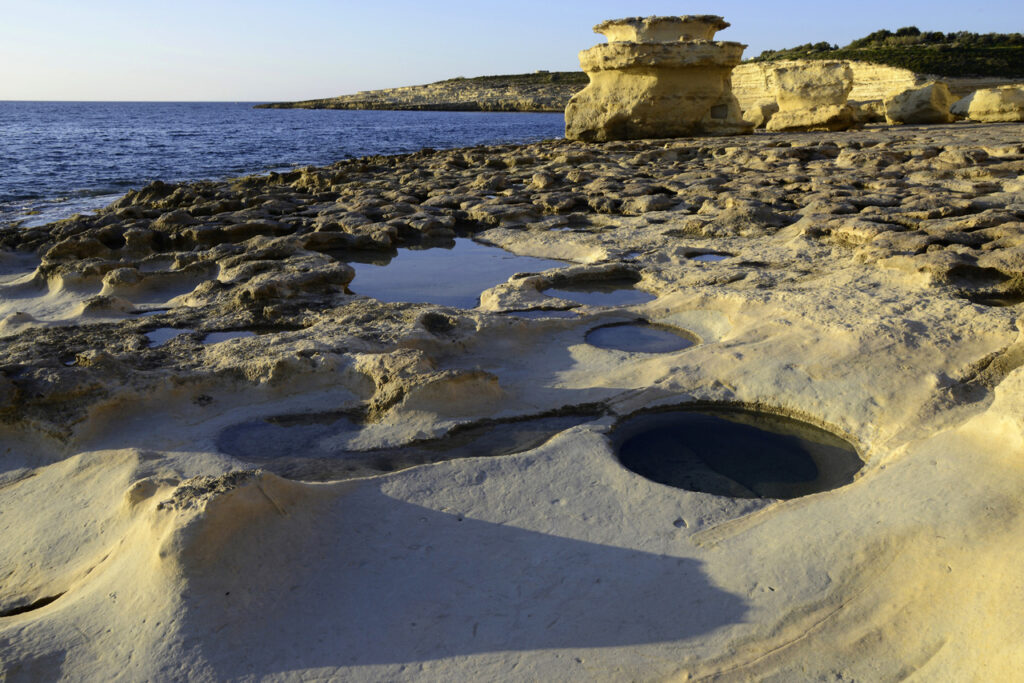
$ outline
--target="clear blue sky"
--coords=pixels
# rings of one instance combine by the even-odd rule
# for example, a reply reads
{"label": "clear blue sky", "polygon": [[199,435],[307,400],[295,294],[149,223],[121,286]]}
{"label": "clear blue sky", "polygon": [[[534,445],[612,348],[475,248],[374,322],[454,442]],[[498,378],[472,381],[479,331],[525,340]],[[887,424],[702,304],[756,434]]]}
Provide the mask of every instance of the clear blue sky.
{"label": "clear blue sky", "polygon": [[260,101],[305,99],[350,93],[360,90],[426,83],[451,77],[577,69],[577,52],[604,40],[590,30],[603,19],[640,15],[721,14],[734,25],[717,37],[749,44],[746,56],[803,43],[823,41],[842,44],[878,29],[915,25],[925,31],[1024,32],[1024,3],[1017,0],[965,0],[826,2],[698,0],[691,2],[613,2],[605,0],[515,0],[508,2],[377,0],[176,0],[0,0],[0,100],[181,100]]}

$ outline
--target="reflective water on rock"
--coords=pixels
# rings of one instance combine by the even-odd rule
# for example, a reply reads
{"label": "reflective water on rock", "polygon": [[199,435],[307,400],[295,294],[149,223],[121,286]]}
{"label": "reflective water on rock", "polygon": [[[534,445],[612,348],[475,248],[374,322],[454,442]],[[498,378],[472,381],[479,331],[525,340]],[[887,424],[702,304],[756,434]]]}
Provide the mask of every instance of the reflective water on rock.
{"label": "reflective water on rock", "polygon": [[646,303],[657,298],[654,294],[634,288],[635,282],[626,280],[588,282],[584,284],[567,286],[555,289],[544,290],[545,295],[564,299],[587,305],[598,306],[626,306]]}
{"label": "reflective water on rock", "polygon": [[228,428],[219,435],[216,445],[220,451],[248,462],[259,463],[262,468],[285,477],[310,481],[327,481],[388,472],[424,464],[463,458],[500,456],[526,451],[541,445],[553,436],[571,427],[591,421],[598,415],[596,410],[560,415],[541,416],[519,420],[480,423],[455,428],[441,438],[419,441],[399,447],[369,450],[348,450],[343,446],[347,436],[353,436],[363,427],[350,416],[338,414],[318,416],[293,416],[248,422]]}
{"label": "reflective water on rock", "polygon": [[255,337],[257,333],[250,331],[225,331],[223,332],[213,332],[206,335],[203,340],[203,345],[211,345],[220,343],[234,339]]}
{"label": "reflective water on rock", "polygon": [[733,255],[720,253],[701,253],[689,257],[691,261],[704,262],[717,262],[725,260],[731,257]]}
{"label": "reflective water on rock", "polygon": [[466,309],[474,308],[478,305],[481,292],[505,281],[517,272],[537,272],[564,266],[565,262],[517,255],[497,247],[490,246],[465,238],[459,238],[451,246],[422,249],[402,249],[385,264],[377,265],[353,262],[357,274],[349,286],[353,293],[368,296],[384,302],[408,302],[429,303]]}
{"label": "reflective water on rock", "polygon": [[631,471],[659,483],[688,490],[738,498],[794,498],[833,489],[850,483],[864,464],[850,444],[823,430],[805,423],[775,415],[730,409],[717,409],[704,412],[682,410],[644,414],[626,419],[614,429],[613,438],[620,462]]}
{"label": "reflective water on rock", "polygon": [[688,348],[699,342],[696,338],[683,330],[649,323],[645,321],[626,322],[600,326],[589,331],[585,338],[587,343],[598,348],[645,353],[670,353]]}
{"label": "reflective water on rock", "polygon": [[517,317],[530,319],[571,318],[576,318],[580,315],[574,311],[568,310],[532,310],[528,311],[511,311],[506,314]]}
{"label": "reflective water on rock", "polygon": [[183,329],[166,327],[156,329],[146,333],[145,335],[149,341],[149,345],[152,349],[163,345],[172,339],[182,335],[195,333],[193,329]]}

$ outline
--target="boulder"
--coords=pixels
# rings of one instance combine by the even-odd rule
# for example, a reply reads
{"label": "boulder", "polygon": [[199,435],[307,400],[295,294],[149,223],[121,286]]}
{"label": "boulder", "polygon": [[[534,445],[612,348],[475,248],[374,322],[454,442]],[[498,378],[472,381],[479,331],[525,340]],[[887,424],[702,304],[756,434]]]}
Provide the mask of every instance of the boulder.
{"label": "boulder", "polygon": [[745,121],[754,125],[755,128],[765,128],[767,124],[775,113],[779,112],[779,106],[773,102],[771,103],[761,103],[755,104],[743,111],[743,117]]}
{"label": "boulder", "polygon": [[957,99],[943,82],[933,81],[923,86],[903,91],[885,100],[886,119],[889,124],[941,124],[954,122],[954,117],[950,110]]}
{"label": "boulder", "polygon": [[853,109],[847,105],[829,105],[791,111],[780,111],[772,116],[765,128],[770,131],[834,131],[847,130],[857,125],[857,121]]}
{"label": "boulder", "polygon": [[1001,87],[978,90],[952,104],[951,113],[955,116],[981,122],[1017,122],[1024,121],[1024,86],[1005,86]]}
{"label": "boulder", "polygon": [[742,119],[738,104],[731,91],[731,71],[740,62],[745,44],[710,41],[716,31],[729,25],[720,17],[696,16],[633,18],[607,21],[594,28],[595,32],[605,34],[610,42],[579,53],[581,65],[590,78],[590,85],[570,100],[565,113],[567,139],[599,141],[750,133],[754,127]]}
{"label": "boulder", "polygon": [[855,119],[861,125],[869,123],[885,123],[886,121],[884,100],[872,100],[863,102],[849,102],[850,106],[852,107]]}
{"label": "boulder", "polygon": [[845,61],[814,61],[797,65],[776,67],[771,73],[779,110],[766,125],[767,129],[775,131],[844,130],[857,125],[853,110],[846,102],[853,85],[852,71]]}

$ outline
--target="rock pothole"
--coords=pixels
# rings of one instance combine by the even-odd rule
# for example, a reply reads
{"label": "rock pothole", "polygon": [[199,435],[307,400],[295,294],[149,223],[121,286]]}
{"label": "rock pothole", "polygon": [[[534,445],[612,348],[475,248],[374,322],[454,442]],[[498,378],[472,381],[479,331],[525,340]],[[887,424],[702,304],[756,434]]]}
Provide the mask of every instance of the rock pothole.
{"label": "rock pothole", "polygon": [[613,444],[619,460],[627,469],[655,482],[691,491],[735,498],[764,498],[791,499],[838,488],[852,482],[864,464],[854,447],[843,439],[807,423],[773,414],[725,407],[696,410],[676,410],[635,415],[620,422],[612,432]]}
{"label": "rock pothole", "polygon": [[731,254],[719,252],[698,252],[696,253],[688,254],[687,258],[692,261],[701,262],[706,262],[710,263],[724,261],[734,256]]}
{"label": "rock pothole", "polygon": [[686,349],[699,343],[699,339],[691,333],[681,329],[652,323],[644,320],[608,324],[594,328],[587,333],[585,338],[587,343],[599,348],[639,353],[670,353]]}

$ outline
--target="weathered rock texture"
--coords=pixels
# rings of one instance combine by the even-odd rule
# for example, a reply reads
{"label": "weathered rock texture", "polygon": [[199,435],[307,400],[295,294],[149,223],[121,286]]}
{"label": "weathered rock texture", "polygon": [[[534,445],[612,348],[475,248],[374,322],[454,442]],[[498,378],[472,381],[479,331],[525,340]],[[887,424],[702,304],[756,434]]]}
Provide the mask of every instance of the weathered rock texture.
{"label": "weathered rock texture", "polygon": [[747,133],[754,127],[742,119],[738,104],[731,93],[730,72],[740,60],[745,46],[738,43],[710,41],[717,31],[729,25],[720,17],[708,16],[637,18],[607,21],[594,28],[595,32],[605,34],[610,42],[579,53],[581,66],[591,79],[590,85],[571,99],[566,108],[566,138],[588,141],[599,141]]}
{"label": "weathered rock texture", "polygon": [[[866,62],[846,61],[853,73],[853,87],[848,96],[850,100],[862,102],[866,101],[883,100],[899,92],[923,85],[937,77],[918,73],[905,69]],[[811,68],[816,60],[779,60],[781,61],[748,62],[738,65],[732,72],[732,89],[743,111],[748,111],[753,105],[774,102],[776,89],[774,74],[777,68]],[[963,96],[980,88],[989,88],[1013,82],[1000,78],[941,78],[955,95]]]}
{"label": "weathered rock texture", "polygon": [[765,128],[767,124],[775,113],[779,112],[779,107],[775,102],[769,103],[761,103],[753,105],[743,111],[744,120],[754,125],[755,128]]}
{"label": "weathered rock texture", "polygon": [[779,110],[767,123],[768,130],[793,131],[827,130],[832,131],[845,130],[856,124],[853,110],[846,102],[853,85],[853,73],[847,63],[839,61],[822,61],[798,66],[780,66],[775,69],[772,80],[775,87],[775,97]]}
{"label": "weathered rock texture", "polygon": [[951,108],[951,112],[956,116],[982,122],[1015,122],[1024,121],[1024,87],[1018,86],[1005,86],[998,88],[979,90],[957,101]]}
{"label": "weathered rock texture", "polygon": [[[0,677],[9,682],[62,680],[409,680],[1012,681],[1020,679],[1024,503],[1024,125],[978,124],[589,145],[560,141],[366,158],[281,174],[181,184],[153,183],[95,214],[0,234]],[[738,499],[658,485],[622,467],[610,443],[609,429],[640,410],[710,404],[754,407],[820,424],[858,446],[865,467],[848,486],[794,500]],[[362,263],[414,247],[451,246],[455,234],[571,264],[514,276],[482,293],[475,309],[359,296]],[[702,343],[670,354],[615,352],[586,343],[589,329],[638,318],[691,331]],[[582,305],[544,291],[624,279],[656,298],[640,305]],[[159,347],[146,338],[163,327],[181,332]],[[211,344],[214,334],[235,331],[252,335]]]}
{"label": "weathered rock texture", "polygon": [[957,100],[944,82],[934,81],[923,86],[906,90],[886,99],[885,103],[886,121],[891,124],[932,124],[951,123],[955,118],[951,111],[951,107]]}
{"label": "weathered rock texture", "polygon": [[[584,72],[541,72],[529,74],[450,79],[430,84],[360,92],[356,94],[313,100],[256,105],[261,108],[496,111],[563,112],[572,96],[584,89],[589,80]],[[849,98],[858,101],[880,100],[897,92],[926,83],[931,77],[892,67],[854,61],[849,63],[854,73],[854,87]],[[775,66],[807,64],[809,60],[789,60],[774,62],[748,62],[735,67],[732,76],[732,89],[744,113],[758,104],[774,105],[774,86],[772,72]],[[1013,82],[1000,78],[943,78],[953,93],[962,96],[979,89],[996,87]]]}
{"label": "weathered rock texture", "polygon": [[[814,60],[782,60],[765,62],[747,62],[736,67],[733,72],[733,91],[744,111],[757,104],[776,102],[776,89],[775,74],[780,68],[793,69],[814,68]],[[848,95],[849,99],[863,101],[883,99],[891,94],[927,82],[926,78],[909,70],[862,62],[845,62],[852,71],[853,87]]]}

